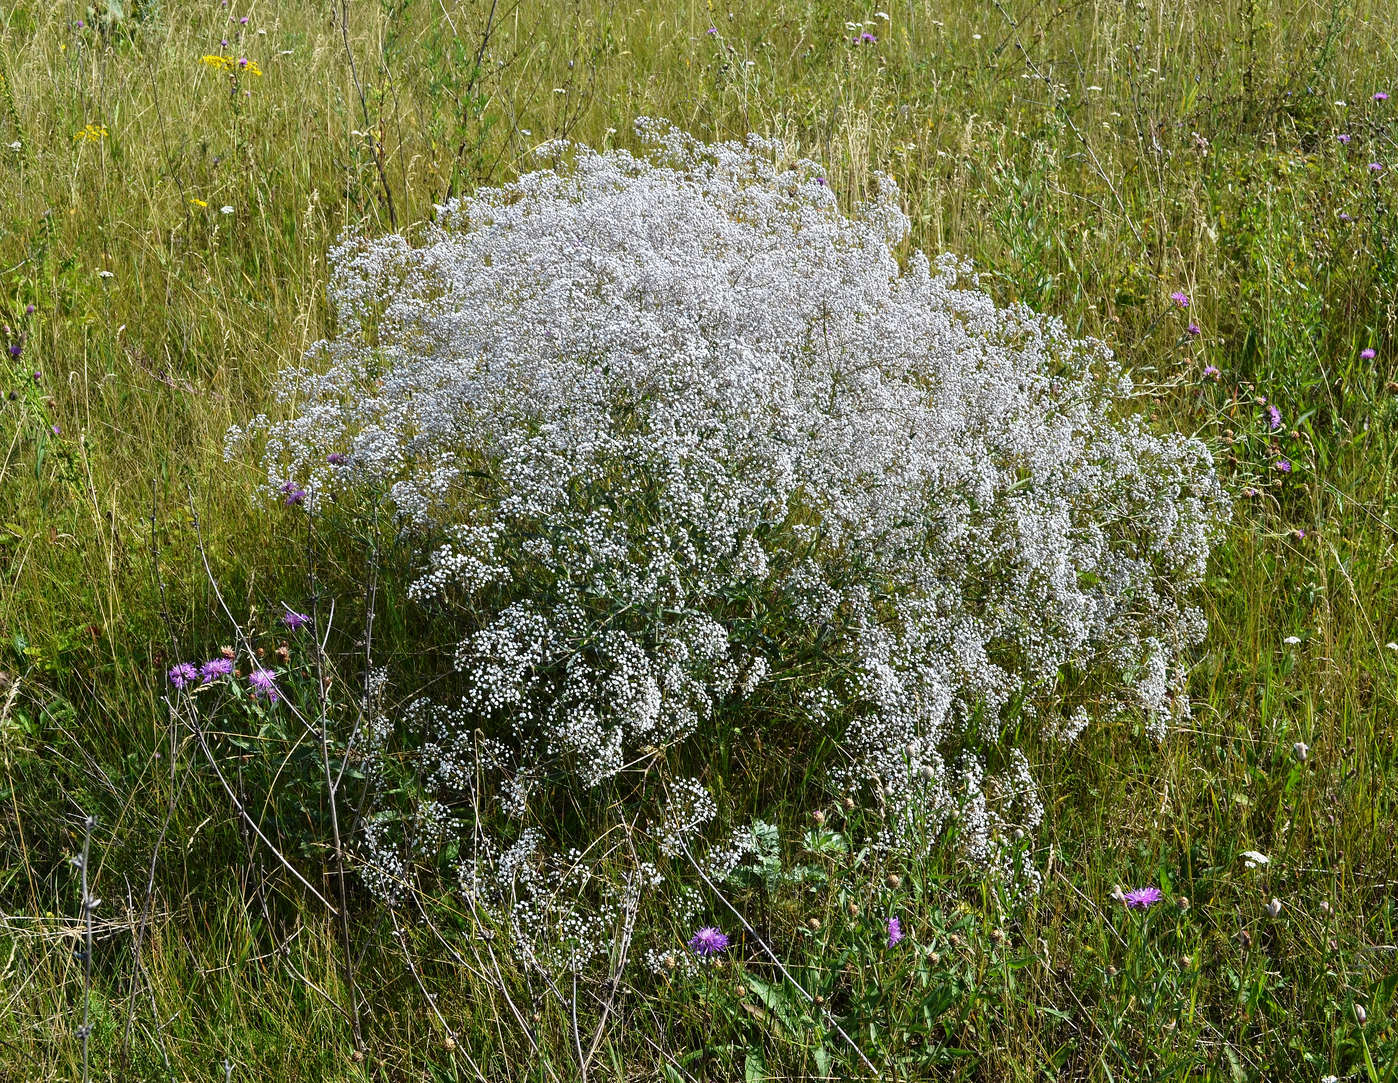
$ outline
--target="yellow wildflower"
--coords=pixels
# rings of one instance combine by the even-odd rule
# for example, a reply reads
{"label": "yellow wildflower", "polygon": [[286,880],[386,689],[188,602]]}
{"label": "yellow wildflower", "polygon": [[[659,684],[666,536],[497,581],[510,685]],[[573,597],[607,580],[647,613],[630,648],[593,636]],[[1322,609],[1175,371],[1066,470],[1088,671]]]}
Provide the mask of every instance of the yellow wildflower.
{"label": "yellow wildflower", "polygon": [[227,73],[242,72],[260,77],[263,73],[257,63],[247,58],[241,58],[235,59],[231,57],[217,54],[209,54],[202,57],[200,62],[218,71]]}
{"label": "yellow wildflower", "polygon": [[191,202],[192,204],[201,208],[207,208],[208,204],[206,201],[196,198],[191,198]]}
{"label": "yellow wildflower", "polygon": [[107,126],[88,123],[84,128],[76,132],[74,139],[89,142],[96,142],[108,136],[109,132]]}

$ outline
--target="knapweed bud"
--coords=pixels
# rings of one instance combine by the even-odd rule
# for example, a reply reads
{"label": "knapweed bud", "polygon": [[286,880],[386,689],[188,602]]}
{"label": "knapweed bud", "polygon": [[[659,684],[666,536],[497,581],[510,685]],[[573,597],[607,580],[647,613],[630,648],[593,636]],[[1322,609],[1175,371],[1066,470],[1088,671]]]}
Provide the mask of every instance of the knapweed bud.
{"label": "knapweed bud", "polygon": [[1362,1004],[1356,1002],[1353,1007],[1355,1018],[1359,1025],[1363,1026],[1367,1021],[1367,1012]]}
{"label": "knapweed bud", "polygon": [[900,887],[902,882],[901,877],[891,872],[886,878],[886,884],[891,889],[896,889]]}
{"label": "knapweed bud", "polygon": [[807,920],[807,925],[811,930],[815,931],[820,929],[821,925],[820,919],[816,917],[812,917]]}
{"label": "knapweed bud", "polygon": [[825,821],[825,815],[822,810],[816,809],[811,815],[813,823],[818,826],[823,825]]}

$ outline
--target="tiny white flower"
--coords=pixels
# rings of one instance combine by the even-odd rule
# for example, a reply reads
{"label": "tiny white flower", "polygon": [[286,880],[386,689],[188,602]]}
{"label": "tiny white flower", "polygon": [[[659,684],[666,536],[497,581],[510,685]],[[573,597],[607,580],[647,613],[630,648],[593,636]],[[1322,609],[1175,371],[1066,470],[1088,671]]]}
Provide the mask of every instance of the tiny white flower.
{"label": "tiny white flower", "polygon": [[16,151],[22,150],[22,143],[20,140],[16,140],[8,144],[9,149]]}
{"label": "tiny white flower", "polygon": [[1274,918],[1278,917],[1281,912],[1283,905],[1279,899],[1273,897],[1265,907],[1266,911],[1270,917]]}
{"label": "tiny white flower", "polygon": [[106,279],[110,279],[115,277],[114,273],[109,270],[103,269],[98,271],[99,278]]}
{"label": "tiny white flower", "polygon": [[1300,637],[1293,635],[1284,638],[1283,643],[1289,646],[1293,646],[1297,645],[1301,642]]}
{"label": "tiny white flower", "polygon": [[220,209],[220,213],[227,215],[234,213],[234,207],[230,205],[223,205]]}
{"label": "tiny white flower", "polygon": [[1389,642],[1386,644],[1386,648],[1392,651],[1398,652],[1398,642]]}
{"label": "tiny white flower", "polygon": [[1298,741],[1293,746],[1293,751],[1297,759],[1304,763],[1307,760],[1309,748],[1304,742]]}
{"label": "tiny white flower", "polygon": [[1250,850],[1244,852],[1240,855],[1248,868],[1254,868],[1267,865],[1270,861],[1269,857],[1259,852]]}

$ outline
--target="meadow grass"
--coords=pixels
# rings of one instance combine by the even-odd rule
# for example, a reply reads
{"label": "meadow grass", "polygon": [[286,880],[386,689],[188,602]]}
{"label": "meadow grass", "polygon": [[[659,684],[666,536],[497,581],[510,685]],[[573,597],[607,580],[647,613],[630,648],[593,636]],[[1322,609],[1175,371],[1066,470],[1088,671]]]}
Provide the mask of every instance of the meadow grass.
{"label": "meadow grass", "polygon": [[[885,1078],[1393,1079],[1398,801],[1398,476],[1398,120],[1375,92],[1398,89],[1398,10],[1388,0],[1038,3],[975,0],[848,7],[822,0],[626,5],[579,0],[192,5],[131,2],[123,16],[22,0],[0,11],[0,316],[6,330],[0,425],[0,848],[0,1080],[84,1078],[119,1079],[774,1079],[857,1076],[867,1070],[823,1012],[827,1005]],[[258,841],[165,703],[164,668],[187,647],[231,640],[212,582],[243,621],[266,630],[282,598],[305,597],[308,568],[344,599],[339,628],[363,626],[365,568],[254,498],[256,467],[223,458],[224,431],[269,405],[268,381],[328,331],[326,250],[342,232],[412,231],[444,198],[514,177],[545,138],[631,147],[635,117],[664,116],[706,140],[773,133],[821,163],[841,200],[858,201],[879,169],[899,180],[917,248],[971,257],[997,300],[1022,300],[1111,345],[1131,366],[1157,420],[1208,440],[1239,502],[1204,595],[1211,629],[1193,674],[1194,719],[1157,746],[1128,723],[1094,724],[1069,751],[1032,746],[1050,807],[1035,851],[1047,877],[1039,895],[1013,908],[950,861],[895,867],[807,832],[814,813],[852,837],[870,810],[803,806],[802,764],[780,745],[731,770],[790,790],[768,879],[741,896],[746,917],[819,1004],[806,1004],[746,938],[739,959],[689,978],[634,978],[634,988],[549,989],[514,963],[478,917],[438,898],[389,914],[357,895],[341,924]],[[319,793],[288,811],[264,797],[298,742],[270,730],[223,761],[234,788],[291,861],[333,896]],[[401,554],[385,553],[375,611],[380,657],[401,675],[446,635],[404,604]],[[78,870],[86,816],[93,816],[94,951],[85,961]],[[1112,902],[1114,886],[1162,885],[1168,902],[1140,914]],[[902,913],[911,951],[885,952],[876,915]],[[351,684],[354,635],[336,646]]]}

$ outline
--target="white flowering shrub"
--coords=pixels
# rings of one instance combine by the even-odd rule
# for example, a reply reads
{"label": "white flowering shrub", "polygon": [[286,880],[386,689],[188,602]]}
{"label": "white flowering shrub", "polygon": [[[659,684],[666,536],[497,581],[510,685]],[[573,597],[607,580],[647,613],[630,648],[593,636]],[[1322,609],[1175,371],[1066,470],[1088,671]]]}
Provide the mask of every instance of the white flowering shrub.
{"label": "white flowering shrub", "polygon": [[[1139,710],[1156,734],[1185,709],[1181,655],[1205,629],[1190,601],[1225,506],[1208,451],[1195,439],[1152,433],[1130,408],[1131,382],[1101,344],[1073,340],[1056,320],[992,302],[957,260],[899,252],[909,228],[891,181],[879,177],[877,199],[846,214],[814,165],[763,139],[707,146],[661,123],[642,122],[643,155],[553,143],[539,148],[540,170],[444,206],[422,238],[350,239],[334,251],[331,293],[341,329],[279,383],[286,420],[258,418],[269,490],[317,505],[383,491],[423,557],[411,597],[455,619],[460,697],[413,707],[423,785],[464,819],[486,807],[524,821],[561,786],[582,793],[630,773],[653,780],[660,753],[702,778],[714,742],[778,725],[834,747],[825,782],[883,805],[889,845],[933,846],[951,821],[968,859],[1011,873],[1010,834],[1035,823],[1042,810],[1026,757],[1001,736],[1027,723],[1066,740],[1107,710]],[[647,799],[659,854],[671,854],[722,812],[696,782],[671,780]],[[565,881],[574,873],[525,859],[545,842],[535,832],[471,850],[469,882]]]}

